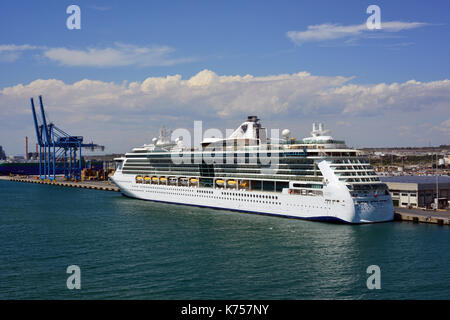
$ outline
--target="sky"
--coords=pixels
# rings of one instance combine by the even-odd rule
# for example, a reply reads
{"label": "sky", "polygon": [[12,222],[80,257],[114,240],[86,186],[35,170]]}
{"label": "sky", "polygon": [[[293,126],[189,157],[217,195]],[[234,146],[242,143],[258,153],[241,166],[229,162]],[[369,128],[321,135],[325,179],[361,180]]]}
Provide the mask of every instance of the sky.
{"label": "sky", "polygon": [[[450,144],[450,60],[449,23],[450,1],[297,1],[102,1],[98,0],[44,1],[3,0],[0,4],[0,143],[8,155],[24,155],[24,140],[27,135],[32,146],[36,140],[29,99],[42,95],[48,118],[64,131],[105,146],[105,153],[122,153],[153,140],[162,124],[171,129],[185,128],[193,132],[194,120],[202,120],[203,128],[234,129],[250,115],[258,115],[266,128],[288,129],[298,138],[309,136],[313,121],[322,122],[336,139],[345,139],[351,147],[420,146]],[[67,20],[74,22],[67,10],[71,4],[80,7],[80,29],[68,29]],[[371,4],[380,8],[380,29],[369,29],[366,22],[375,12],[366,10]]]}

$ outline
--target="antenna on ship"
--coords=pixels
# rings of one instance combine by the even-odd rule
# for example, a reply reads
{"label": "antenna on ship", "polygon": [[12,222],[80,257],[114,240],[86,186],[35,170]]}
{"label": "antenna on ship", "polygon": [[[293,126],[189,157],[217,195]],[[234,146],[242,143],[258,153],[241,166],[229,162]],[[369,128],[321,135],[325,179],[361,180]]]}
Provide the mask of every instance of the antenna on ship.
{"label": "antenna on ship", "polygon": [[311,134],[313,137],[322,136],[330,132],[329,131],[324,129],[324,125],[323,123],[319,123],[313,122],[313,128],[311,132]]}

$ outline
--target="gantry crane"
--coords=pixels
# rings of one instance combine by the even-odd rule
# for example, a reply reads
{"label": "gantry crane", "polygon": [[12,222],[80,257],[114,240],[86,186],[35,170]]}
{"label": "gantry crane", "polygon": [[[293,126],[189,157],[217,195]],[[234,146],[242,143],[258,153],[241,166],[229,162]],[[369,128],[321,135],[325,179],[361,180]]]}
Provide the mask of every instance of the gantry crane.
{"label": "gantry crane", "polygon": [[39,96],[41,119],[41,123],[38,120],[33,98],[30,99],[39,150],[39,174],[41,181],[46,179],[53,180],[56,178],[56,165],[63,163],[64,169],[64,177],[69,180],[73,179],[76,180],[81,180],[82,160],[82,148],[87,148],[92,151],[97,150],[104,150],[104,146],[98,145],[93,143],[83,144],[83,136],[72,136],[57,127],[52,123],[47,124],[47,121],[42,100],[42,96]]}

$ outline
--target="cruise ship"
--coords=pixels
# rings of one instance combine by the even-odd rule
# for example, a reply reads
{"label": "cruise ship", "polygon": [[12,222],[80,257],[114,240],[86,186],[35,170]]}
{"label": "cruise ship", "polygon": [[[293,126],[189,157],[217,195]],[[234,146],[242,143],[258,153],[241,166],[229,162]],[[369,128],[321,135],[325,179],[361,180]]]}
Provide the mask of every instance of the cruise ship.
{"label": "cruise ship", "polygon": [[344,141],[333,139],[320,123],[314,123],[311,136],[300,140],[292,139],[288,129],[283,130],[281,139],[267,138],[267,131],[256,116],[250,116],[227,138],[207,138],[202,141],[200,148],[187,147],[179,137],[174,142],[169,137],[169,132],[163,128],[158,139],[154,137],[153,142],[134,149],[120,158],[116,158],[116,170],[111,179],[120,189],[123,195],[134,198],[168,203],[221,209],[284,217],[355,224],[392,221],[394,213],[392,201],[386,185],[380,181],[364,154],[360,151],[347,147]]}

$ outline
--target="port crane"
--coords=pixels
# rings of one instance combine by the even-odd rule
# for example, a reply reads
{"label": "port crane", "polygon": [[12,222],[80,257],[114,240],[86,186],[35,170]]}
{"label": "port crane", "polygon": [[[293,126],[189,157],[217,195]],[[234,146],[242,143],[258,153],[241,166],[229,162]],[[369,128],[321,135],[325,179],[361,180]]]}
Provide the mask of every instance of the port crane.
{"label": "port crane", "polygon": [[55,180],[56,176],[56,165],[63,163],[64,167],[64,175],[67,180],[80,180],[82,168],[82,148],[86,148],[92,151],[97,150],[104,150],[104,146],[99,145],[92,143],[83,143],[83,136],[71,136],[51,122],[47,124],[47,121],[42,100],[42,96],[39,96],[41,118],[38,120],[37,114],[33,98],[30,99],[39,150],[39,175],[41,180]]}

